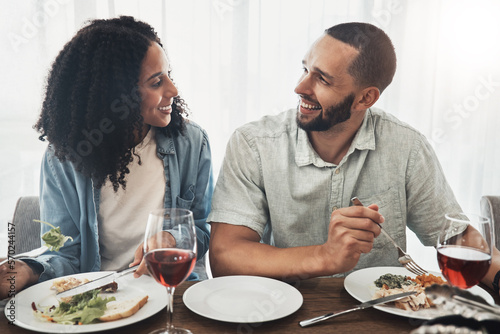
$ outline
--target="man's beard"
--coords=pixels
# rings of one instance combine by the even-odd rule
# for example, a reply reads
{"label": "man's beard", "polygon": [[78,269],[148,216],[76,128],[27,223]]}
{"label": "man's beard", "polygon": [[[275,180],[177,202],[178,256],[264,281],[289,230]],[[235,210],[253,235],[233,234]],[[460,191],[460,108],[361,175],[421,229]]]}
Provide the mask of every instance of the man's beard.
{"label": "man's beard", "polygon": [[[306,131],[326,131],[330,129],[334,126],[343,122],[347,121],[351,116],[351,107],[353,103],[355,96],[353,92],[341,102],[335,105],[329,107],[325,110],[322,110],[320,114],[315,118],[308,122],[301,121],[300,111],[299,113],[300,103],[297,109],[298,111],[296,119],[297,125],[302,129]],[[323,119],[323,115],[325,116]]]}

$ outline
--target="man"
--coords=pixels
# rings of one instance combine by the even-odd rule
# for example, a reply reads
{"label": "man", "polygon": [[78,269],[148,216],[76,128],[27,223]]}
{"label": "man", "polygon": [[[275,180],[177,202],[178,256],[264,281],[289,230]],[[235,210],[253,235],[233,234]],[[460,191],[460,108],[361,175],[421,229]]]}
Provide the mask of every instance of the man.
{"label": "man", "polygon": [[[434,245],[445,213],[461,210],[444,176],[436,156],[424,136],[392,116],[372,107],[382,92],[391,83],[396,67],[396,56],[390,38],[377,27],[363,23],[346,23],[329,28],[312,46],[303,59],[304,71],[295,90],[301,99],[297,108],[238,128],[230,139],[212,202],[212,210],[208,218],[211,224],[210,262],[214,276],[244,274],[290,279],[341,274],[368,266],[399,265],[397,251],[386,237],[380,236],[380,224],[402,247],[406,245],[405,226],[413,230],[425,245]],[[485,279],[489,284],[500,267],[495,263]],[[368,207],[352,206],[350,198],[357,197]]]}

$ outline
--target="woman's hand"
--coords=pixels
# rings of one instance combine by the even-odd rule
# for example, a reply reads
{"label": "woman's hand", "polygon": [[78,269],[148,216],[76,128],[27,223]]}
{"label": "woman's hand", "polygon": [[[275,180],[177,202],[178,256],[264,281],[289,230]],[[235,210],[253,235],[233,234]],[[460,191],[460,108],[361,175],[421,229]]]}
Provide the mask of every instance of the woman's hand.
{"label": "woman's hand", "polygon": [[10,297],[12,297],[26,287],[38,282],[39,275],[33,272],[33,271],[26,263],[21,260],[13,260],[6,263],[0,267],[0,299],[4,299]]}
{"label": "woman's hand", "polygon": [[[170,233],[166,231],[162,231],[160,240],[160,236],[151,237],[148,241],[148,249],[161,248],[171,248],[175,247],[176,243],[175,238]],[[144,247],[142,242],[136,250],[134,256],[134,261],[128,266],[131,267],[139,264],[138,269],[134,273],[134,277],[137,278],[141,276],[147,272],[146,264],[143,258],[144,256]],[[158,246],[158,242],[161,240],[161,247]]]}

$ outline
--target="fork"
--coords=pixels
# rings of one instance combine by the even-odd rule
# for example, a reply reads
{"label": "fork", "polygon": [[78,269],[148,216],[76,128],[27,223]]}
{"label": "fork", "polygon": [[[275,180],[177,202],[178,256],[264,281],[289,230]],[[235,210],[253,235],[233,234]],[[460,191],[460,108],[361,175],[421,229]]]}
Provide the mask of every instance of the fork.
{"label": "fork", "polygon": [[37,248],[30,251],[18,254],[12,256],[8,256],[5,260],[0,262],[0,266],[9,261],[23,257],[34,258],[39,256],[46,252],[49,248],[47,246],[44,246]]}
{"label": "fork", "polygon": [[[399,255],[398,261],[408,270],[413,273],[417,275],[427,274],[428,272],[419,266],[411,257],[411,256],[403,251],[389,234],[384,230],[380,224],[376,223],[381,229],[381,232],[391,241],[398,251]],[[353,197],[351,200],[355,206],[364,206],[357,197]]]}

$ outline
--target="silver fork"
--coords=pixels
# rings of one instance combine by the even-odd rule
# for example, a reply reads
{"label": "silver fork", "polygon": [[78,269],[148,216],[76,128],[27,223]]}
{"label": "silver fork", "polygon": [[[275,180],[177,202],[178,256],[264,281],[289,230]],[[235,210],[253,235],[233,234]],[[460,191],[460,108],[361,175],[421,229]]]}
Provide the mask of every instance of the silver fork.
{"label": "silver fork", "polygon": [[[376,223],[381,229],[381,232],[391,241],[398,251],[399,255],[398,261],[408,270],[413,273],[417,275],[427,274],[428,272],[422,268],[412,259],[410,255],[404,252],[401,247],[399,247],[392,237],[384,230],[380,224]],[[353,197],[351,200],[355,206],[364,206],[357,197]]]}
{"label": "silver fork", "polygon": [[34,258],[41,255],[47,251],[49,247],[45,246],[44,246],[37,248],[30,251],[18,254],[12,256],[8,256],[5,260],[0,262],[0,266],[7,262],[11,260],[16,259],[23,257]]}

